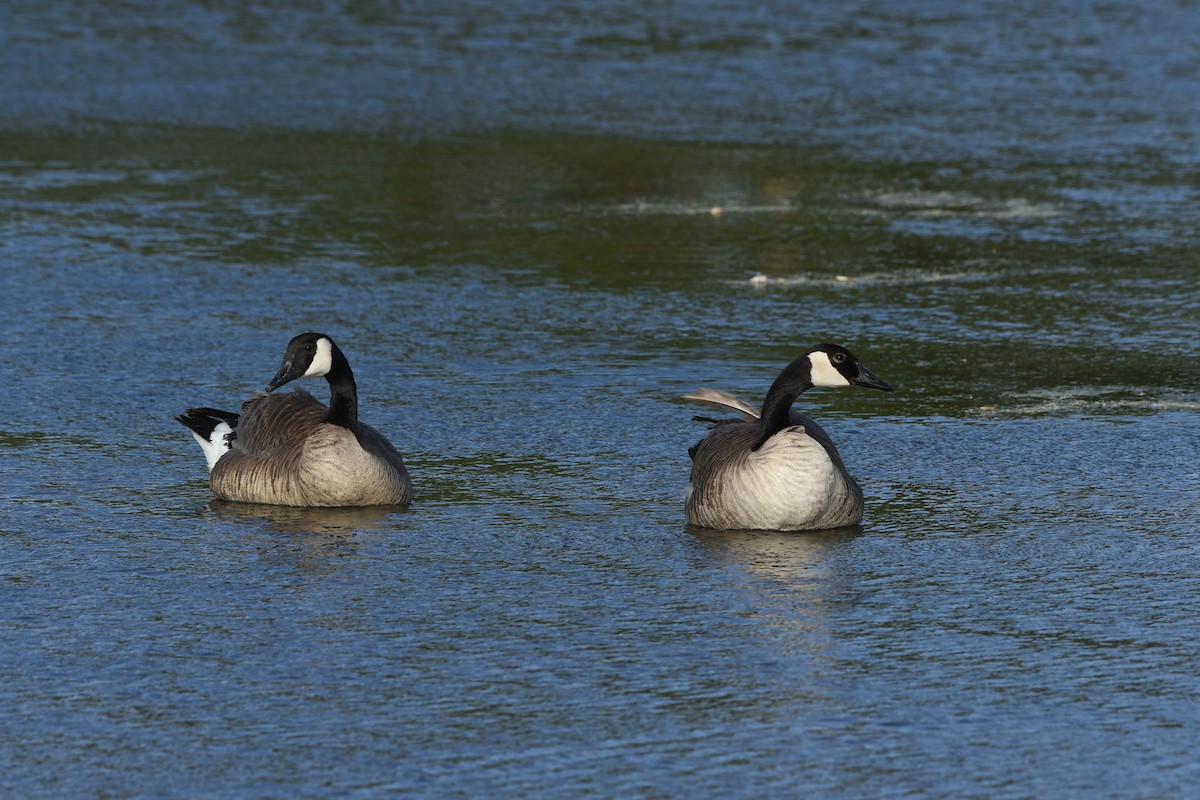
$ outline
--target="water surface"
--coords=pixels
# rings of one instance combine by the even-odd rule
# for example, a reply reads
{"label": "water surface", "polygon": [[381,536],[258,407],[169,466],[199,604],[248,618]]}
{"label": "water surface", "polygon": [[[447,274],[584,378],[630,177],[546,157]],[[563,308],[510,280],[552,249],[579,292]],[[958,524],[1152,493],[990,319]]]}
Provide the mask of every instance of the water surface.
{"label": "water surface", "polygon": [[[8,390],[0,398],[1,765],[11,792],[26,797],[564,796],[1185,797],[1198,785],[1200,431],[1195,40],[1186,6],[890,6],[731,7],[695,1],[655,15],[631,4],[452,5],[436,12],[371,3],[309,4],[301,10],[180,3],[148,8],[52,3],[16,9],[0,38],[0,353]],[[191,404],[233,407],[272,377],[288,338],[310,328],[336,336],[357,372],[363,416],[403,450],[419,492],[412,509],[311,511],[222,504],[209,498],[200,451],[171,416]],[[800,403],[828,429],[868,497],[863,526],[813,535],[689,530],[681,519],[688,449],[704,432],[679,394],[709,384],[758,402],[781,366],[816,341],[846,343],[897,392],[814,391]]]}

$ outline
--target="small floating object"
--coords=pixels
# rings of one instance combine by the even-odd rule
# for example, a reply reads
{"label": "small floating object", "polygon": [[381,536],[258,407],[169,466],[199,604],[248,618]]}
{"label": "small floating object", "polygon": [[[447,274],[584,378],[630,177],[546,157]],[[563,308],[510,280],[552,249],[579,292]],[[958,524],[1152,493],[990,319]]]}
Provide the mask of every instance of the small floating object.
{"label": "small floating object", "polygon": [[712,217],[717,217],[721,216],[723,212],[723,208],[719,206],[715,206],[711,208],[709,212]]}
{"label": "small floating object", "polygon": [[835,275],[835,281],[840,282],[850,282],[851,278],[845,275]]}
{"label": "small floating object", "polygon": [[750,284],[759,286],[764,285],[771,281],[771,277],[761,272],[759,272],[750,278]]}

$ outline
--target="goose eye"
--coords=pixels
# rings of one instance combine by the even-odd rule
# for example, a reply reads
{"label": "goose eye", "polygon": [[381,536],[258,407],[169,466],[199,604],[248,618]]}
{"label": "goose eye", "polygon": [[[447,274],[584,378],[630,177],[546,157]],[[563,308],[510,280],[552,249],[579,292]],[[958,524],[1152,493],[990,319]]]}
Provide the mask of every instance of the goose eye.
{"label": "goose eye", "polygon": [[831,359],[835,364],[839,364],[843,363],[846,359],[845,354],[841,353],[835,353],[831,355]]}

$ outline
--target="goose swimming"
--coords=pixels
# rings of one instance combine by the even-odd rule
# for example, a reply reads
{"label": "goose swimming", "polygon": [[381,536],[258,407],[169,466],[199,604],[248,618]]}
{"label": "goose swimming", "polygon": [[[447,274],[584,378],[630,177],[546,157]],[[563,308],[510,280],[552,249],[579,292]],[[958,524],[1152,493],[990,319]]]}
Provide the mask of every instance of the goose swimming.
{"label": "goose swimming", "polygon": [[740,419],[713,420],[697,419],[714,423],[706,436],[688,452],[693,462],[685,502],[686,521],[698,527],[719,529],[806,530],[833,528],[857,524],[863,516],[863,494],[857,482],[849,475],[829,435],[813,421],[790,409],[797,397],[810,388],[858,386],[892,392],[892,387],[872,373],[850,351],[836,344],[821,344],[807,351],[784,368],[768,391],[761,412],[725,392],[702,388],[683,397],[738,412]]}
{"label": "goose swimming", "polygon": [[[348,360],[330,336],[309,332],[295,337],[289,342],[280,368],[264,391],[246,400],[238,414],[211,408],[191,408],[175,418],[191,431],[207,459],[212,493],[220,498],[233,501],[295,506],[343,506],[406,505],[412,497],[411,482],[400,454],[381,433],[358,419],[357,388]],[[271,392],[297,378],[325,376],[331,390],[329,407],[301,388],[275,395]]]}

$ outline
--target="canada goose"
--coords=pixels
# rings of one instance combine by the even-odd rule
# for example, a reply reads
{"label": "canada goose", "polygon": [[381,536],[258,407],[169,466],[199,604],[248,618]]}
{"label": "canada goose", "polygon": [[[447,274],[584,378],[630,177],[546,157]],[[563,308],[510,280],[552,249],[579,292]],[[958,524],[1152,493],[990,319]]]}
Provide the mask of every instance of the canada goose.
{"label": "canada goose", "polygon": [[872,373],[844,347],[824,343],[807,351],[781,371],[765,397],[761,413],[728,393],[702,388],[683,397],[739,412],[741,419],[713,420],[699,417],[695,419],[714,423],[708,434],[688,452],[693,461],[685,503],[687,522],[698,527],[722,529],[811,530],[855,525],[862,519],[863,493],[847,471],[831,439],[814,421],[790,410],[795,399],[808,388],[858,386],[892,392],[892,387]]}
{"label": "canada goose", "polygon": [[[225,500],[292,506],[356,506],[408,504],[412,487],[401,456],[382,434],[358,420],[356,383],[346,357],[330,337],[319,333],[304,333],[290,340],[280,368],[265,390],[244,402],[240,414],[208,408],[191,408],[175,419],[190,429],[204,453],[209,466],[211,492]],[[328,408],[300,387],[282,394],[269,394],[294,378],[325,375],[332,394]]]}

